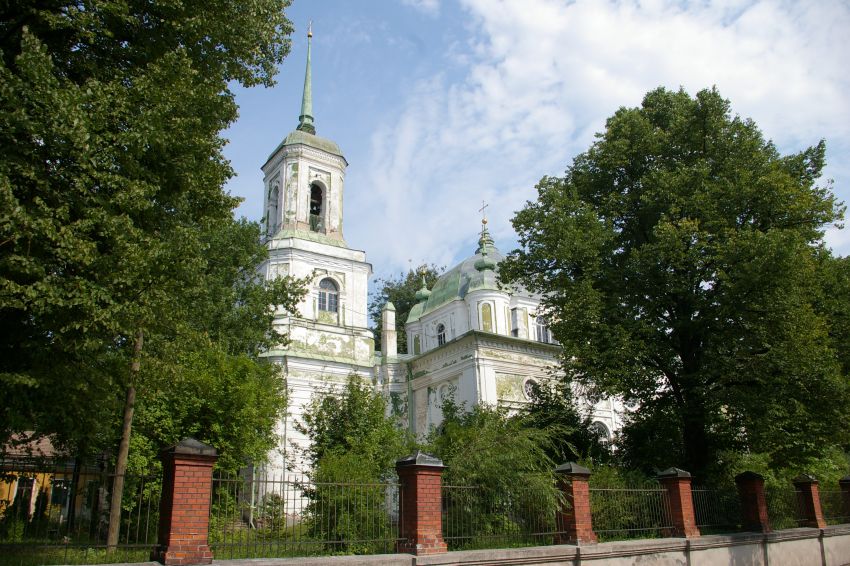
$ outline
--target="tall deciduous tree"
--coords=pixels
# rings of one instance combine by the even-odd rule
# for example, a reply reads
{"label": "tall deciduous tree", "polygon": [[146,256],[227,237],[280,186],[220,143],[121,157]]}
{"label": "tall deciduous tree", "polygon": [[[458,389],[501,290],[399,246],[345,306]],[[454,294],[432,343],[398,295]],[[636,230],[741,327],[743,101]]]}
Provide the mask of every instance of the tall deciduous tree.
{"label": "tall deciduous tree", "polygon": [[[168,336],[191,316],[191,299],[202,295],[208,271],[203,240],[213,225],[229,221],[237,201],[221,189],[232,171],[220,152],[224,142],[219,133],[236,118],[236,106],[228,86],[233,80],[244,85],[271,84],[276,66],[288,51],[291,27],[283,12],[288,0],[144,2],[134,1],[72,0],[43,3],[8,3],[0,8],[0,146],[0,275],[0,385],[11,399],[0,408],[0,437],[33,425],[43,432],[57,432],[79,448],[92,442],[86,411],[92,402],[115,406],[114,391],[123,391],[123,425],[116,466],[113,505],[119,505],[142,358],[156,336]],[[66,393],[59,408],[45,404],[56,390]],[[44,422],[59,425],[51,409],[66,417],[56,431],[46,430]],[[110,526],[109,544],[114,544],[118,523]]]}
{"label": "tall deciduous tree", "polygon": [[636,415],[638,425],[662,418],[669,426],[657,430],[671,449],[671,462],[702,476],[709,471],[723,449],[738,448],[769,454],[776,465],[801,465],[841,438],[848,413],[848,381],[836,356],[834,318],[824,315],[822,257],[830,255],[821,242],[825,226],[842,218],[843,210],[826,185],[818,185],[825,154],[824,142],[793,155],[781,156],[752,121],[731,116],[729,103],[715,90],[703,90],[695,96],[659,89],[647,94],[640,108],[619,109],[588,151],[576,157],[563,178],[543,178],[538,185],[538,201],[529,203],[513,219],[521,247],[500,265],[502,277],[543,293],[554,334],[564,346],[563,365],[567,374],[604,394],[620,395],[639,406]]}

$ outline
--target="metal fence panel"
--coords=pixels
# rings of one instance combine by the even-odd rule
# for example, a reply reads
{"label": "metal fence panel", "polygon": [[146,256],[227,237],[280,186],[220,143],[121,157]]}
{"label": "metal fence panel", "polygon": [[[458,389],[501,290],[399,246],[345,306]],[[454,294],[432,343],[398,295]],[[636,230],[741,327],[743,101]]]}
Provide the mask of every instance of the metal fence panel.
{"label": "metal fence panel", "polygon": [[3,497],[0,501],[0,563],[21,565],[36,564],[82,564],[147,561],[156,542],[162,480],[158,477],[126,476],[121,508],[119,539],[117,548],[107,550],[106,541],[113,475],[85,473],[74,475],[73,470],[53,471],[40,471],[32,469],[24,473],[7,473],[2,476]]}
{"label": "metal fence panel", "polygon": [[262,558],[340,554],[373,554],[394,552],[398,538],[399,488],[398,483],[343,483],[315,482],[302,475],[271,476],[246,474],[238,476],[219,476],[214,478],[209,531],[210,546],[217,559],[248,558]]}
{"label": "metal fence panel", "polygon": [[843,492],[839,490],[820,490],[820,498],[823,516],[827,524],[833,525],[850,523],[850,511]]}
{"label": "metal fence panel", "polygon": [[590,495],[594,530],[601,541],[620,540],[638,538],[655,538],[664,536],[664,531],[672,529],[672,524],[667,493],[665,489],[625,489],[591,488]]}
{"label": "metal fence panel", "polygon": [[703,535],[736,532],[741,530],[741,512],[740,499],[736,489],[721,489],[693,488],[692,492],[694,511],[696,524]]}
{"label": "metal fence panel", "polygon": [[803,519],[803,516],[799,508],[798,493],[795,489],[767,489],[765,493],[769,519],[773,530],[779,530],[799,527]]}
{"label": "metal fence panel", "polygon": [[525,486],[518,486],[509,493],[499,493],[476,486],[464,486],[446,485],[442,486],[442,514],[443,536],[450,550],[493,548],[553,544],[555,536],[562,532],[556,523],[560,502],[557,490],[543,488],[538,484],[531,483]]}

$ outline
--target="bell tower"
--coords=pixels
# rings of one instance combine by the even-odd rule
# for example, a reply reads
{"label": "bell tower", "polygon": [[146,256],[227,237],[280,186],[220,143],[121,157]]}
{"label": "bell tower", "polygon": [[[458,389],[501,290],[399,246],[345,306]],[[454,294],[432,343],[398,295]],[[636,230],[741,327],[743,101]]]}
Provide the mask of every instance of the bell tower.
{"label": "bell tower", "polygon": [[338,145],[334,142],[316,135],[312,108],[311,53],[312,30],[308,32],[307,60],[301,108],[298,125],[272,153],[262,168],[266,190],[264,222],[267,237],[275,238],[282,232],[289,234],[302,233],[307,239],[345,245],[342,229],[343,184],[347,163]]}
{"label": "bell tower", "polygon": [[308,291],[294,316],[280,311],[275,320],[276,329],[289,337],[289,343],[264,354],[271,362],[281,365],[290,395],[289,414],[280,425],[281,447],[270,458],[270,467],[289,471],[303,471],[303,465],[291,450],[294,445],[303,445],[306,440],[295,431],[294,422],[300,420],[304,406],[314,394],[343,385],[351,374],[370,380],[375,362],[373,333],[367,326],[367,286],[372,270],[363,251],[350,249],[343,238],[343,187],[347,162],[337,143],[317,135],[313,116],[311,55],[312,29],[307,33],[307,59],[301,109],[296,129],[289,133],[263,164],[265,207],[263,223],[269,258],[262,268],[267,279],[290,275],[308,280]]}

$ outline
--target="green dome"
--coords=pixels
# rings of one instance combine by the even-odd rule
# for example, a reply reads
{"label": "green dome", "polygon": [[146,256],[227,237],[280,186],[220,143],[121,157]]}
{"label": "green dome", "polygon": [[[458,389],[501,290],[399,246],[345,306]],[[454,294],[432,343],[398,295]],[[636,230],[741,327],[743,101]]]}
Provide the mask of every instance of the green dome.
{"label": "green dome", "polygon": [[416,297],[417,302],[422,302],[427,300],[431,296],[431,291],[427,289],[423,281],[423,287],[418,290],[415,294],[415,299]]}
{"label": "green dome", "polygon": [[[464,299],[469,292],[480,290],[499,290],[496,269],[498,262],[504,259],[504,255],[496,248],[489,236],[485,233],[486,237],[482,237],[479,243],[479,247],[475,254],[467,258],[441,276],[433,286],[426,301],[417,303],[411,310],[407,318],[408,322],[414,321],[444,305],[454,300]],[[483,262],[487,265],[488,269],[480,270],[476,267]],[[421,299],[418,291],[417,300]]]}
{"label": "green dome", "polygon": [[340,157],[344,157],[339,147],[334,141],[300,130],[294,130],[280,143],[270,155],[267,160],[271,160],[274,155],[283,147],[293,145],[302,144]]}
{"label": "green dome", "polygon": [[482,257],[476,261],[474,265],[475,269],[481,272],[489,270],[494,271],[497,265],[497,262],[491,258],[484,252],[482,252]]}

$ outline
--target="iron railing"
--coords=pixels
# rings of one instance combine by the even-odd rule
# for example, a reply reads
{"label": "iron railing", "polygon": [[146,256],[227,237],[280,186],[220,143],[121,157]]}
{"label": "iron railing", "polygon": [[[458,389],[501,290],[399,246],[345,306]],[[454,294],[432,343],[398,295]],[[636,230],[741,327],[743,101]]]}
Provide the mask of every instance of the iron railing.
{"label": "iron railing", "polygon": [[148,560],[156,542],[161,488],[160,477],[126,476],[119,523],[120,527],[117,547],[107,549],[107,533],[113,476],[99,473],[83,473],[75,475],[69,470],[19,473],[7,473],[0,481],[0,492],[4,497],[0,502],[0,564],[88,564],[118,562],[135,562]]}
{"label": "iron railing", "polygon": [[594,530],[601,541],[620,540],[638,538],[656,538],[667,535],[672,529],[667,492],[662,488],[654,489],[649,488],[637,489],[590,488],[591,511]]}
{"label": "iron railing", "polygon": [[442,485],[442,516],[443,536],[450,550],[493,548],[553,544],[556,536],[563,531],[556,522],[562,495],[547,482],[530,482],[522,486],[515,486],[509,491],[495,491],[477,486]]}
{"label": "iron railing", "polygon": [[739,496],[736,489],[714,489],[695,487],[692,491],[693,505],[696,524],[702,535],[735,532],[741,530],[741,508]]}
{"label": "iron railing", "polygon": [[824,519],[829,525],[850,523],[850,503],[843,492],[839,490],[820,490],[819,495]]}
{"label": "iron railing", "polygon": [[794,489],[767,489],[765,493],[768,515],[772,530],[779,530],[799,527],[802,522],[803,518],[799,505],[799,492]]}
{"label": "iron railing", "polygon": [[210,546],[217,559],[260,558],[338,554],[373,554],[394,552],[398,538],[399,488],[398,483],[344,483],[316,482],[303,475],[269,476],[245,473],[238,476],[219,476],[214,478],[209,531]]}

